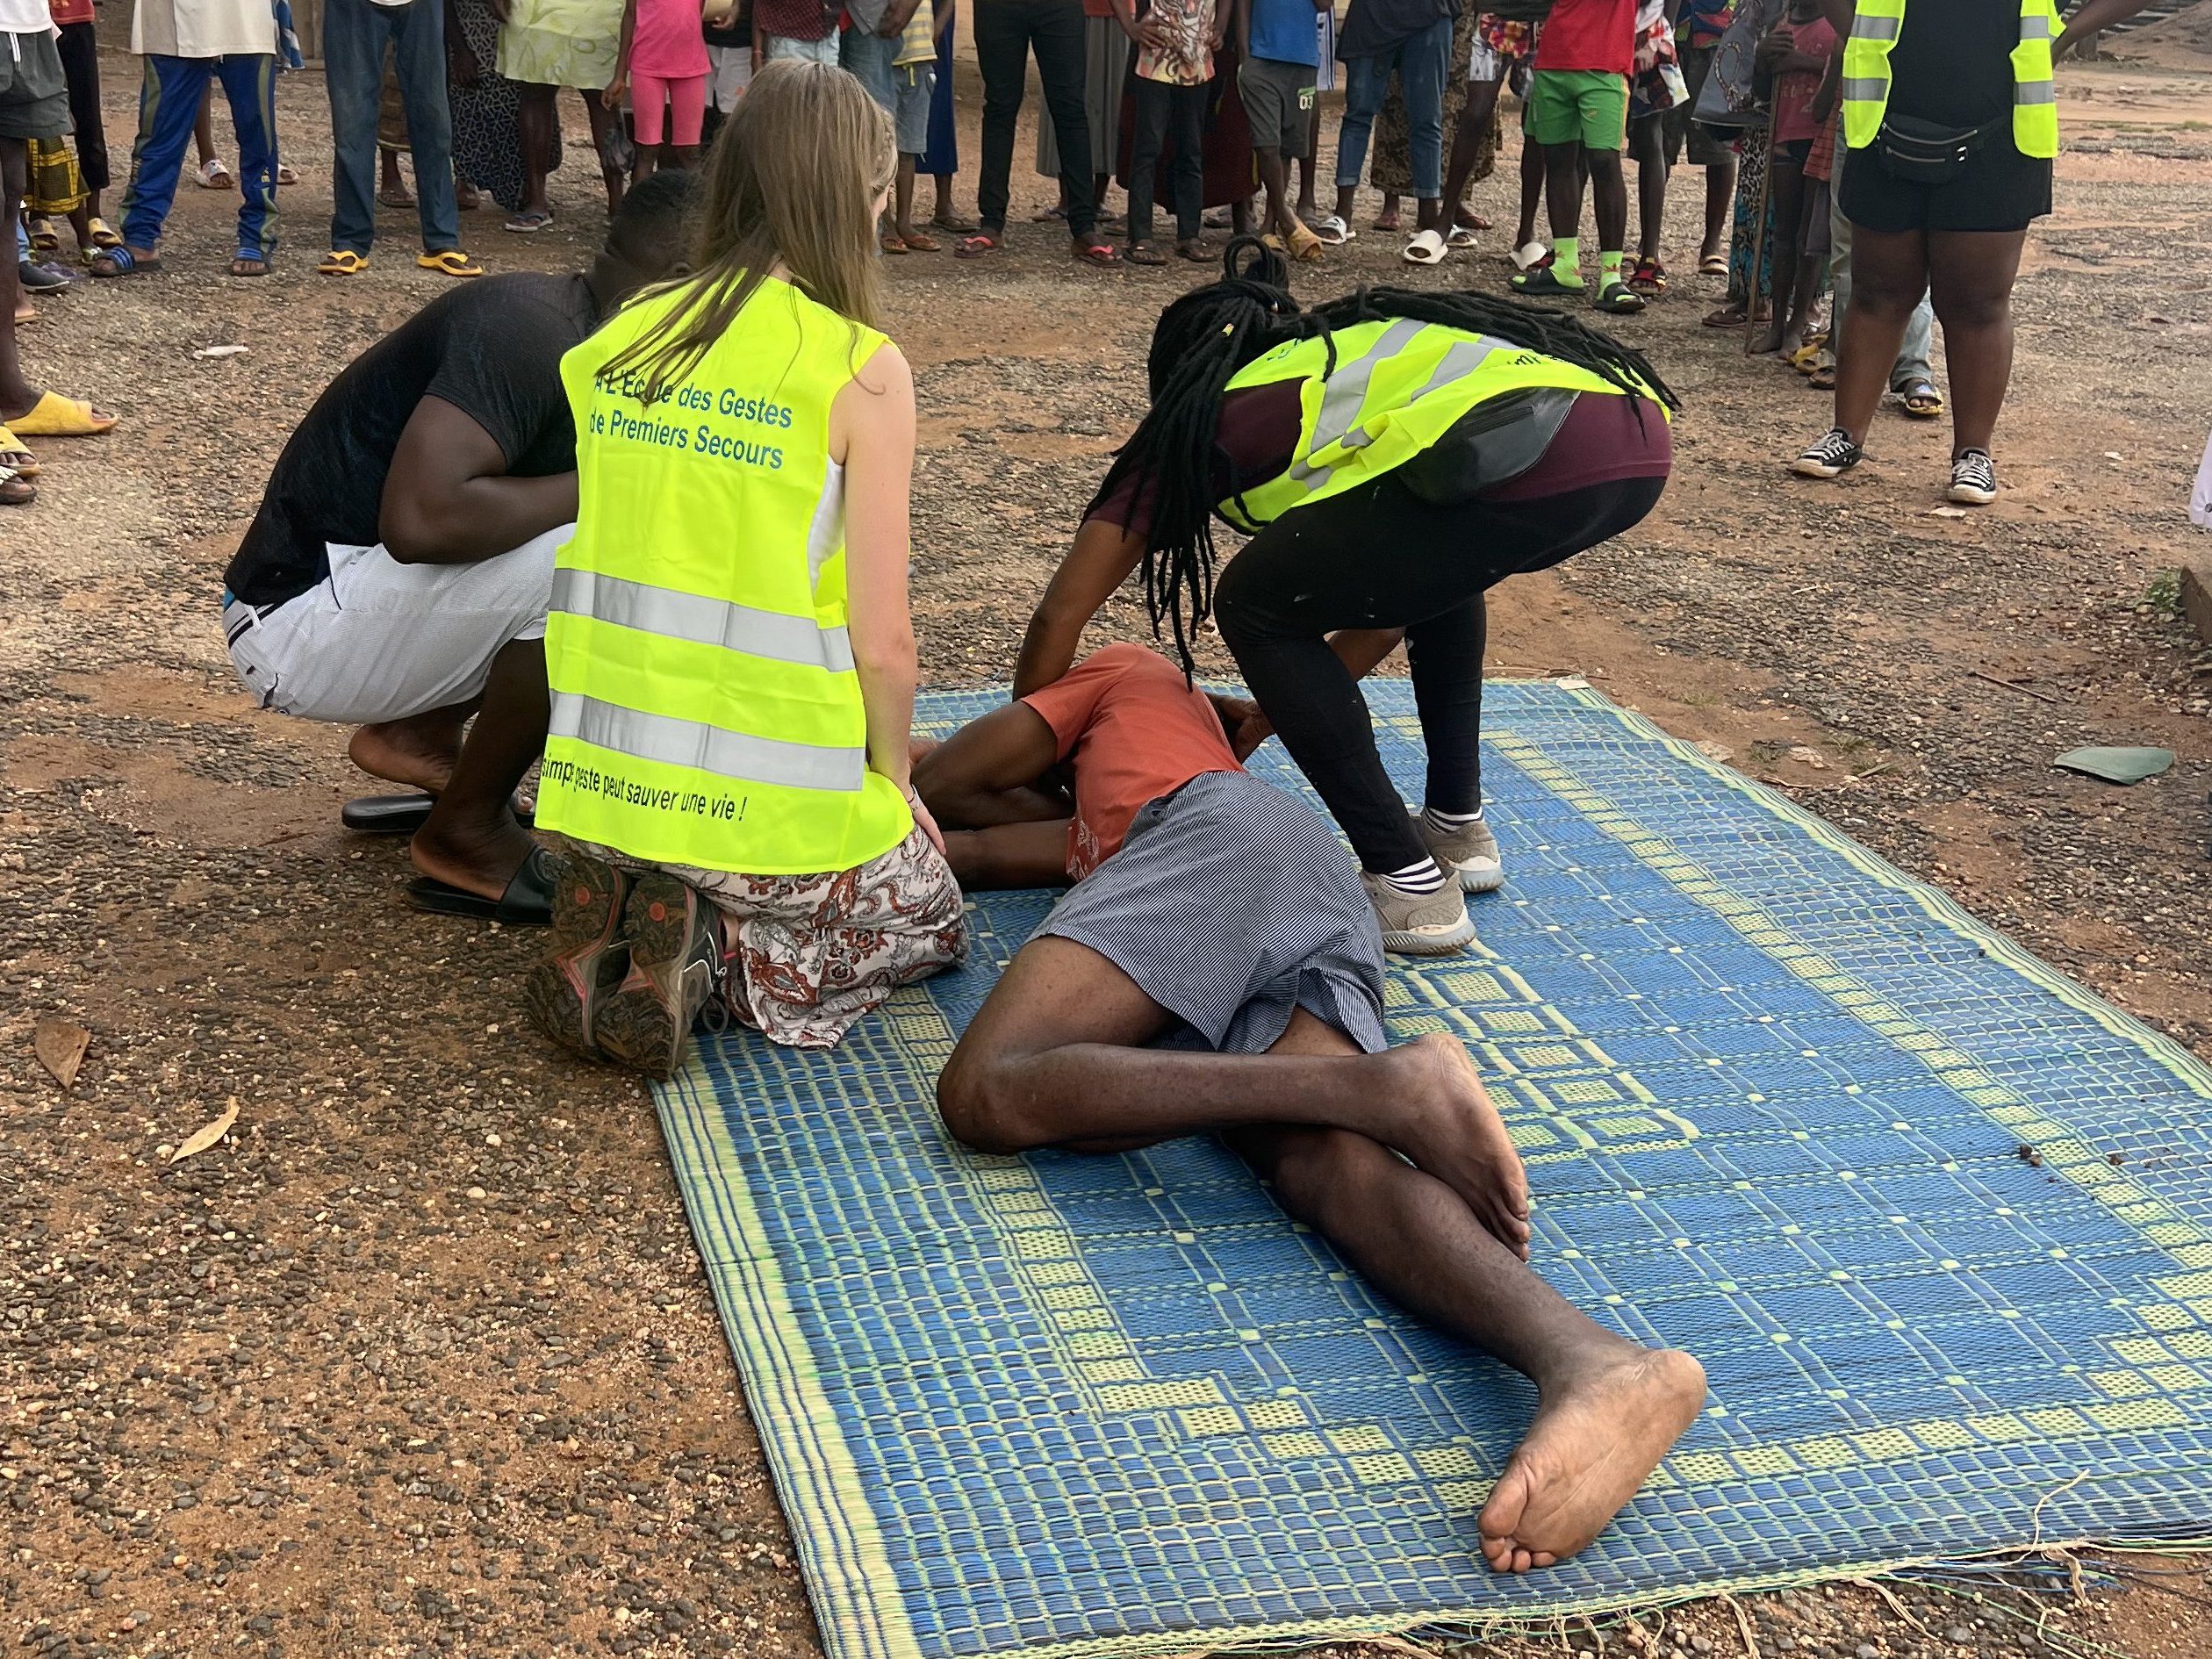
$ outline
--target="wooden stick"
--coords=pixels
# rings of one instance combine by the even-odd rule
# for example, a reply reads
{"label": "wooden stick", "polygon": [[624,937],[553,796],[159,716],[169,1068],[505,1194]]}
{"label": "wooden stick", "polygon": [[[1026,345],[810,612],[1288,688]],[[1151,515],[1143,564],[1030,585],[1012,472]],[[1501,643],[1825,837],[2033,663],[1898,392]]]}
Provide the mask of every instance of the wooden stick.
{"label": "wooden stick", "polygon": [[2062,703],[2064,700],[2019,683],[2003,679],[1981,671],[1968,669],[1970,676],[1995,686],[2000,686],[2045,702],[2056,705]]}
{"label": "wooden stick", "polygon": [[[1762,265],[1768,250],[1767,223],[1771,204],[1774,158],[1772,136],[1774,118],[1770,109],[1766,125],[1767,151],[1765,166],[1762,175],[1759,206],[1754,224],[1752,266],[1747,287],[1744,356],[1755,356],[1759,334],[1757,314]],[[1770,312],[1773,299],[1770,297]]]}

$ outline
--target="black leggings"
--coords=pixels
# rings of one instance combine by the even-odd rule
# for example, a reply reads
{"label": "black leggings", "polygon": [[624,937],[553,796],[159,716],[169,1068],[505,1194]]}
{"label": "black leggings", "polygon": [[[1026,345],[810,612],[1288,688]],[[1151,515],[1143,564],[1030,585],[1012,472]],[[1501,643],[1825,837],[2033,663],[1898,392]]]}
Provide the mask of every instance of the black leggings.
{"label": "black leggings", "polygon": [[1545,569],[1633,527],[1652,510],[1666,485],[1663,478],[1626,478],[1527,501],[1478,500],[1447,507],[1426,505],[1390,473],[1373,483],[1283,514],[1230,560],[1217,585],[1215,617],[1246,682],[1289,751],[1345,830],[1364,869],[1398,872],[1429,855],[1378,755],[1369,713],[1357,683],[1327,644],[1336,630],[1404,628],[1411,674],[1428,760],[1425,805],[1447,813],[1472,813],[1481,806],[1478,745],[1488,588],[1510,575]]}

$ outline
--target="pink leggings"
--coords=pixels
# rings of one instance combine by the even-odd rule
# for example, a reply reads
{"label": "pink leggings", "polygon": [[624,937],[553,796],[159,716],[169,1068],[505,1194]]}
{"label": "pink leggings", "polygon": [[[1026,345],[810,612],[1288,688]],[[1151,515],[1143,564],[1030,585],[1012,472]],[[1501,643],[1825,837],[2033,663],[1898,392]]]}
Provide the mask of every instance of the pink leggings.
{"label": "pink leggings", "polygon": [[633,70],[630,79],[636,141],[642,147],[655,147],[664,143],[664,111],[672,111],[666,141],[679,147],[696,147],[700,144],[708,74],[671,79]]}

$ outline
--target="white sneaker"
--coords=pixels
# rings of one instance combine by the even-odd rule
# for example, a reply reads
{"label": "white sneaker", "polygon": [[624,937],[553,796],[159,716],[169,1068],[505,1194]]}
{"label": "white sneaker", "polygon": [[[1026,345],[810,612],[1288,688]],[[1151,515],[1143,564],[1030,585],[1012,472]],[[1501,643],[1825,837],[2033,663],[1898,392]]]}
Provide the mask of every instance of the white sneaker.
{"label": "white sneaker", "polygon": [[1970,449],[1957,456],[1954,462],[1947,499],[1953,503],[1980,506],[1993,504],[1998,494],[1997,478],[1993,458],[1984,450]]}
{"label": "white sneaker", "polygon": [[1361,879],[1379,921],[1385,951],[1409,955],[1440,956],[1459,953],[1476,935],[1462,892],[1449,884],[1433,894],[1409,895],[1401,893],[1382,877],[1362,871]]}
{"label": "white sneaker", "polygon": [[1437,830],[1420,812],[1411,815],[1429,851],[1447,875],[1455,877],[1462,891],[1478,894],[1496,891],[1505,881],[1499,847],[1485,820],[1478,818],[1469,824],[1447,833]]}

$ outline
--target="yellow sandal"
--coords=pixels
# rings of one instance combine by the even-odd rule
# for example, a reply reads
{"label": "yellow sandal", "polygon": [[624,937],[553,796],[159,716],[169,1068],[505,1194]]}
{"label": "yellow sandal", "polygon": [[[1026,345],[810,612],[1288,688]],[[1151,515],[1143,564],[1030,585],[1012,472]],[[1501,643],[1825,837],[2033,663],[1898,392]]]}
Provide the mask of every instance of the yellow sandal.
{"label": "yellow sandal", "polygon": [[8,424],[18,436],[89,436],[103,434],[115,428],[118,417],[99,414],[88,401],[68,399],[51,391],[45,392],[31,412],[24,415],[11,418]]}
{"label": "yellow sandal", "polygon": [[448,249],[423,253],[416,261],[420,268],[456,278],[472,278],[485,275],[485,269],[459,249]]}
{"label": "yellow sandal", "polygon": [[27,481],[38,478],[40,470],[40,465],[17,436],[7,426],[0,423],[0,468],[12,471],[15,476]]}
{"label": "yellow sandal", "polygon": [[326,255],[317,268],[319,274],[338,276],[357,276],[368,268],[369,261],[367,256],[348,250],[334,250]]}

